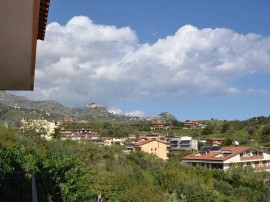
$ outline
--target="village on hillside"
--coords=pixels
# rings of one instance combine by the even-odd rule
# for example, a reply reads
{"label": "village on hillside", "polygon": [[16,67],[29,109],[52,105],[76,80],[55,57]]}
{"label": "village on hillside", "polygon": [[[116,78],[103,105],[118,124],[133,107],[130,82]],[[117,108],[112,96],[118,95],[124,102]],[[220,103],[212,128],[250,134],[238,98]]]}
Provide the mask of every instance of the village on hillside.
{"label": "village on hillside", "polygon": [[[57,139],[84,142],[91,142],[97,144],[101,147],[116,145],[122,146],[124,154],[137,151],[141,151],[155,155],[164,160],[168,160],[170,156],[175,156],[185,152],[186,155],[182,157],[179,163],[183,165],[197,167],[204,167],[210,169],[219,169],[228,170],[229,168],[240,167],[250,167],[254,169],[254,171],[270,171],[270,154],[249,146],[240,146],[238,142],[234,141],[232,145],[224,145],[225,138],[208,138],[204,140],[195,139],[189,136],[165,135],[154,131],[159,130],[169,130],[173,127],[172,123],[165,127],[161,121],[154,121],[151,126],[151,132],[143,132],[139,135],[129,134],[125,137],[118,138],[114,137],[105,137],[99,133],[86,128],[74,129],[68,129],[64,127],[70,120],[66,120],[62,122],[50,122],[46,120],[21,120],[20,129],[23,132],[34,129],[36,133],[46,140],[50,141],[54,139],[57,131],[58,135]],[[184,123],[184,129],[206,128],[208,125],[189,120]]]}

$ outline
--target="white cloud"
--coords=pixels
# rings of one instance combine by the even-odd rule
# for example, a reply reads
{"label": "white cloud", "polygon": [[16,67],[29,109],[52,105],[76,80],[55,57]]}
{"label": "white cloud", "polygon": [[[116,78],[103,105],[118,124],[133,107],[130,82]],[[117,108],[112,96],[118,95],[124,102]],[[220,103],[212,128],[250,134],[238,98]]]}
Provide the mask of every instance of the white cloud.
{"label": "white cloud", "polygon": [[145,115],[145,113],[143,111],[137,110],[130,112],[125,112],[120,109],[116,108],[111,108],[113,109],[109,109],[108,111],[114,114],[123,115],[135,117],[144,117]]}
{"label": "white cloud", "polygon": [[[38,53],[36,69],[35,92],[28,96],[34,99],[54,99],[70,106],[82,106],[90,102],[98,102],[112,106],[116,103],[134,100],[144,97],[156,99],[173,99],[192,94],[197,95],[220,95],[246,93],[232,84],[239,79],[257,73],[270,73],[270,38],[254,34],[241,35],[229,29],[199,29],[191,25],[182,26],[175,34],[159,40],[153,44],[139,44],[135,32],[128,27],[120,28],[113,26],[102,25],[96,24],[87,17],[78,16],[71,19],[66,25],[62,26],[57,23],[50,23],[47,28],[45,41],[38,44]],[[264,92],[268,89],[258,90]],[[139,114],[144,112],[134,112]]]}

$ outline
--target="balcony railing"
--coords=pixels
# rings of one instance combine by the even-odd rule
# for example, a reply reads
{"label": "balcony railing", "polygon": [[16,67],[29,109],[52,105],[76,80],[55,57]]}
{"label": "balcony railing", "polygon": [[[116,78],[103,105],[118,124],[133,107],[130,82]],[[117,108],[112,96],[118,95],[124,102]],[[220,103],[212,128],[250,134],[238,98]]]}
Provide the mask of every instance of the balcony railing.
{"label": "balcony railing", "polygon": [[261,167],[255,167],[255,171],[261,171],[266,170],[270,170],[270,166],[263,166]]}
{"label": "balcony railing", "polygon": [[240,157],[240,160],[250,160],[263,159],[263,155],[254,155],[252,156],[244,156]]}

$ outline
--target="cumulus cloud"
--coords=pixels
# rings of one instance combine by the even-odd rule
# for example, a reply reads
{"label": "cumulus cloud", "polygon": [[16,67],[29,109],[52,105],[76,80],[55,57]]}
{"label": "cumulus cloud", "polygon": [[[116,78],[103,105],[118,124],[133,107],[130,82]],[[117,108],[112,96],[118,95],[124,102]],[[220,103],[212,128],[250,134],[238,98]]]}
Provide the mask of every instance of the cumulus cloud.
{"label": "cumulus cloud", "polygon": [[[116,103],[131,101],[145,97],[153,99],[178,99],[189,94],[210,96],[246,93],[244,89],[238,89],[233,83],[241,78],[259,73],[270,73],[270,37],[265,37],[255,34],[240,34],[229,29],[221,28],[213,29],[209,28],[199,29],[191,25],[182,26],[175,34],[159,40],[153,44],[139,44],[135,31],[128,27],[119,28],[114,26],[95,24],[89,17],[79,16],[73,18],[65,25],[61,25],[55,22],[47,25],[46,40],[38,43],[35,85],[35,92],[31,95],[33,99],[54,99],[70,106],[82,106],[90,102],[98,102],[112,106]],[[260,89],[263,93],[269,89]],[[139,114],[143,112],[134,112]]]}
{"label": "cumulus cloud", "polygon": [[135,117],[144,117],[145,115],[143,111],[137,110],[130,112],[125,112],[120,109],[116,108],[111,108],[113,109],[109,109],[108,111],[114,114],[123,115]]}

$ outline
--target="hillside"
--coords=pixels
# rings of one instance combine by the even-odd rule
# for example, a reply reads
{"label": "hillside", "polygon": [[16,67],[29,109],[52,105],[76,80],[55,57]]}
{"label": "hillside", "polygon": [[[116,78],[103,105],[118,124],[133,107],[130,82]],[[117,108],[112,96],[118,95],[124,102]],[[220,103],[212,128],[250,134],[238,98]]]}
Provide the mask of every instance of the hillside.
{"label": "hillside", "polygon": [[91,143],[84,144],[74,141],[44,141],[38,138],[29,138],[22,134],[17,133],[15,130],[3,127],[0,123],[0,149],[1,157],[0,166],[1,170],[0,175],[0,201],[32,201],[32,188],[31,173],[35,173],[36,191],[39,201],[49,201],[47,197],[48,193],[53,197],[53,201],[88,201],[90,197],[101,193],[103,198],[107,201],[126,201],[141,202],[145,201],[154,202],[183,201],[189,202],[222,201],[238,202],[251,201],[269,201],[270,195],[270,183],[269,185],[270,175],[268,172],[255,172],[247,167],[245,169],[239,168],[226,171],[215,169],[210,170],[203,168],[197,168],[182,166],[178,161],[171,159],[167,161],[162,160],[153,155],[139,151],[128,154],[122,150],[123,148],[116,145],[109,147],[100,147],[99,145]]}
{"label": "hillside", "polygon": [[[38,101],[33,101],[25,97],[12,95],[7,93],[4,91],[0,91],[0,121],[6,122],[10,125],[17,125],[22,118],[29,119],[42,119],[52,120],[56,121],[62,119],[67,116],[73,118],[76,122],[80,123],[95,122],[128,123],[138,123],[151,121],[151,119],[114,114],[109,112],[106,106],[101,105],[96,103],[87,104],[84,108],[71,108],[52,100]],[[169,120],[177,120],[168,112],[164,112],[157,116],[153,116],[155,119],[165,122]]]}

